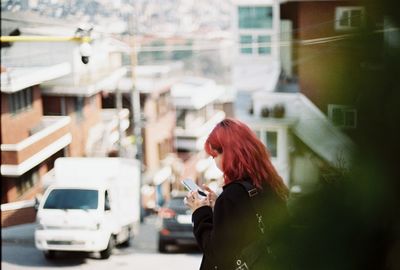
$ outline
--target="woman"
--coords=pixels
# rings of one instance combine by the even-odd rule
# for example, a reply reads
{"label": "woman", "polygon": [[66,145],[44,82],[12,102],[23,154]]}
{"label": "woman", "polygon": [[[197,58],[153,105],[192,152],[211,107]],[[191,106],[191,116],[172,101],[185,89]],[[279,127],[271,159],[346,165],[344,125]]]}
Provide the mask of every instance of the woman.
{"label": "woman", "polygon": [[199,246],[203,252],[203,257],[200,269],[235,269],[235,263],[238,255],[242,249],[259,237],[257,230],[258,226],[255,216],[255,212],[248,193],[237,181],[247,181],[257,188],[263,207],[263,215],[268,221],[269,225],[278,222],[280,214],[285,212],[285,202],[289,191],[273,166],[268,155],[265,147],[250,128],[240,121],[232,119],[224,119],[214,128],[205,143],[205,151],[214,158],[216,165],[223,173],[224,183],[222,193],[218,196],[207,186],[203,186],[207,194],[207,199],[201,199],[196,192],[190,192],[185,199],[186,203],[193,211],[192,218],[194,226],[194,233]]}

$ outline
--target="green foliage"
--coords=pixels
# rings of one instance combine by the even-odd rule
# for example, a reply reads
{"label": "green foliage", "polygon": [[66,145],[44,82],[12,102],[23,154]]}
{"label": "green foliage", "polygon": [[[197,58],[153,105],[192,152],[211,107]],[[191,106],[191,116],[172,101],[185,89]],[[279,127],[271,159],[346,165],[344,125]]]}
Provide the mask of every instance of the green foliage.
{"label": "green foliage", "polygon": [[[297,198],[291,204],[291,218],[281,226],[277,236],[281,243],[278,252],[285,259],[273,269],[330,269],[334,270],[357,269],[386,269],[391,270],[400,269],[400,173],[399,166],[400,142],[400,85],[398,81],[400,73],[400,49],[399,38],[395,43],[387,44],[382,34],[374,32],[376,24],[370,24],[371,28],[364,29],[357,38],[350,40],[348,44],[342,48],[347,55],[347,63],[354,68],[346,81],[336,82],[336,85],[345,85],[349,95],[356,97],[359,120],[354,139],[357,146],[349,172],[344,174],[336,174],[337,181],[322,181],[319,187],[307,194]],[[365,2],[367,9],[368,19],[381,17],[386,14],[391,20],[393,27],[400,27],[400,10],[394,0],[384,1]],[[399,30],[392,35],[400,37]],[[356,53],[353,48],[359,48]]]}

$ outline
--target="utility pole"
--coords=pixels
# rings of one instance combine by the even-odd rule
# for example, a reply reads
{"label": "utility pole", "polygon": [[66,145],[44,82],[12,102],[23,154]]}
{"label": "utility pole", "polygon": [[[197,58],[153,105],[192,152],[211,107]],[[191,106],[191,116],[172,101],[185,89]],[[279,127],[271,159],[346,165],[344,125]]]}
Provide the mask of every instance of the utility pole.
{"label": "utility pole", "polygon": [[140,98],[140,94],[136,86],[136,77],[135,68],[137,64],[137,60],[135,43],[135,39],[134,35],[131,35],[131,72],[132,84],[131,97],[133,125],[133,133],[135,137],[135,141],[137,149],[136,157],[143,165],[142,140],[142,133],[141,129],[142,129],[141,117]]}
{"label": "utility pole", "polygon": [[121,123],[122,102],[122,95],[121,90],[119,85],[117,85],[115,93],[116,110],[118,123],[118,139],[117,144],[118,142],[117,148],[118,146],[117,152],[118,150],[118,156],[121,157],[122,153],[122,138],[123,133]]}
{"label": "utility pole", "polygon": [[[131,53],[131,70],[132,88],[130,92],[131,103],[132,121],[132,131],[134,135],[136,147],[136,159],[139,161],[140,165],[139,171],[140,187],[142,187],[143,181],[142,182],[143,170],[144,166],[143,165],[142,140],[143,142],[142,135],[141,110],[140,105],[140,95],[139,91],[136,87],[136,75],[135,68],[137,64],[137,57],[135,40],[136,28],[137,24],[133,21],[137,18],[135,7],[133,7],[131,16],[129,16],[128,23],[129,31],[130,35]],[[142,195],[140,191],[140,221],[143,222],[144,214],[144,209],[142,203]]]}

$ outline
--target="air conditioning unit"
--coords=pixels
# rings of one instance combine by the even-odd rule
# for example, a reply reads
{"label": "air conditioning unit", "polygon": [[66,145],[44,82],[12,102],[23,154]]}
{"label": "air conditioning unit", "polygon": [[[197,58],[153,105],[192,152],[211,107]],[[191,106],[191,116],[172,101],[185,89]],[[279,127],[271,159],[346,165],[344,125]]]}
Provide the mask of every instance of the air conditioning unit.
{"label": "air conditioning unit", "polygon": [[357,110],[354,108],[350,106],[334,104],[329,104],[328,107],[328,117],[332,122],[334,125],[340,128],[352,129],[356,128],[357,124]]}

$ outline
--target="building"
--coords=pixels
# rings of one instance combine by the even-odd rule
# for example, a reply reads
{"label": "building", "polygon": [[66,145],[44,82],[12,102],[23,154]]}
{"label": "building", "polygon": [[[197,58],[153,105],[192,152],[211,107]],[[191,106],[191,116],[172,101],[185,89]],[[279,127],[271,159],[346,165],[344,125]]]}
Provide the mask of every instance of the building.
{"label": "building", "polygon": [[249,91],[264,90],[269,92],[274,91],[280,74],[281,65],[280,58],[279,33],[280,33],[279,2],[272,0],[233,0],[232,23],[233,38],[236,45],[234,52],[234,58],[232,70],[232,83],[234,88],[238,91]]}
{"label": "building", "polygon": [[249,124],[268,148],[273,163],[288,186],[300,186],[304,189],[310,188],[322,178],[329,180],[339,172],[346,171],[351,163],[351,156],[354,145],[348,136],[332,124],[324,114],[304,95],[300,93],[269,93],[257,92],[253,96],[254,115],[247,120]]}
{"label": "building", "polygon": [[[250,110],[242,109],[239,117],[248,123],[268,148],[274,164],[287,185],[291,187],[295,186],[306,189],[322,179],[332,180],[337,174],[345,172],[351,163],[351,158],[354,147],[351,136],[357,125],[357,112],[354,107],[359,93],[349,90],[349,74],[361,74],[362,55],[356,51],[350,56],[360,61],[350,61],[349,49],[354,33],[367,25],[366,7],[360,6],[359,1],[262,1],[235,1],[234,10],[237,15],[233,18],[234,32],[238,37],[237,61],[241,62],[245,60],[262,62],[267,69],[278,71],[272,78],[266,70],[257,75],[266,87],[257,87],[235,84],[237,91],[251,91],[247,96],[251,106]],[[254,41],[254,35],[267,35],[266,28],[278,39],[271,39],[271,58],[264,56],[260,50],[255,50],[255,45],[263,47],[262,43]],[[247,36],[251,36],[252,45],[243,47]],[[379,26],[379,16],[374,16],[372,26]],[[274,57],[272,48],[278,48],[278,55]],[[280,62],[276,66],[270,59]]]}
{"label": "building", "polygon": [[[351,135],[352,131],[357,125],[357,112],[354,106],[359,93],[349,90],[349,73],[356,77],[367,64],[363,58],[361,47],[354,42],[355,34],[363,29],[370,28],[381,30],[383,25],[383,17],[376,11],[368,13],[367,9],[361,1],[282,1],[281,6],[281,17],[282,21],[290,22],[292,29],[292,40],[297,40],[296,46],[292,46],[293,63],[293,76],[297,79],[299,91],[307,97],[336,125]],[[357,58],[356,62],[349,60]],[[352,46],[351,51],[348,49]]]}
{"label": "building", "polygon": [[171,93],[171,88],[181,75],[182,69],[182,63],[176,62],[174,63],[155,65],[140,65],[135,67],[135,81],[132,80],[132,71],[130,66],[127,76],[123,79],[119,85],[119,91],[109,91],[103,94],[103,106],[106,108],[115,108],[116,100],[119,93],[121,95],[122,107],[134,111],[133,107],[135,103],[133,100],[135,97],[132,92],[133,85],[138,92],[140,100],[141,134],[141,138],[136,138],[133,131],[130,132],[133,141],[142,140],[140,151],[143,165],[143,205],[146,210],[151,210],[156,207],[156,200],[158,205],[160,205],[169,198],[171,190],[180,176],[181,164],[176,154],[175,137],[176,118]]}
{"label": "building", "polygon": [[122,50],[129,51],[128,46],[112,38],[98,38],[91,41],[92,53],[87,64],[82,63],[78,45],[68,52],[68,60],[71,64],[72,68],[72,73],[59,79],[48,82],[44,85],[43,93],[44,99],[44,110],[46,114],[53,115],[70,115],[72,120],[72,130],[73,138],[68,156],[106,156],[111,152],[118,148],[120,137],[125,137],[124,134],[129,126],[129,114],[128,110],[122,110],[118,111],[114,109],[102,110],[102,92],[113,90],[117,88],[121,79],[126,75],[128,69],[122,66]]}
{"label": "building", "polygon": [[[71,64],[61,59],[52,59],[43,56],[42,44],[22,43],[15,43],[2,47],[1,88],[1,170],[2,180],[1,187],[2,193],[1,197],[2,209],[2,227],[23,222],[32,222],[35,216],[33,208],[20,209],[20,205],[32,206],[32,199],[43,190],[41,178],[52,168],[55,159],[66,155],[72,141],[71,124],[71,118],[67,115],[52,116],[46,115],[43,109],[43,83],[71,74]],[[2,21],[2,36],[16,30],[16,25]]]}
{"label": "building", "polygon": [[[101,37],[92,41],[93,52],[87,65],[83,63],[80,51],[80,43],[72,40],[57,40],[59,33],[72,37],[76,36],[76,28],[65,26],[34,26],[22,20],[15,20],[15,14],[2,14],[2,18],[10,19],[2,21],[2,35],[29,35],[35,37],[29,42],[18,42],[2,43],[1,96],[2,107],[1,124],[1,146],[2,162],[1,166],[2,182],[2,226],[34,221],[33,199],[43,193],[43,188],[51,182],[53,163],[56,158],[64,156],[79,156],[106,155],[118,139],[119,134],[116,123],[120,122],[122,127],[129,128],[128,111],[102,111],[100,91],[115,87],[125,74],[127,69],[121,68],[121,47],[117,42]],[[109,148],[99,154],[96,148],[103,143]],[[112,138],[109,134],[114,135],[114,143]]]}
{"label": "building", "polygon": [[175,132],[176,148],[178,155],[184,163],[184,170],[182,174],[182,178],[190,178],[194,179],[199,183],[206,182],[212,179],[223,176],[217,172],[213,164],[205,155],[203,149],[206,138],[215,126],[218,123],[225,118],[225,112],[219,109],[218,101],[224,93],[224,89],[218,86],[213,80],[204,78],[194,77],[186,77],[172,87],[172,95],[176,109],[176,128]]}

